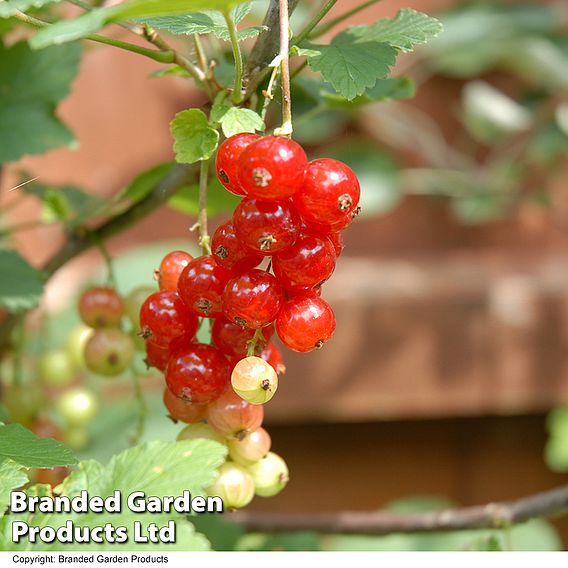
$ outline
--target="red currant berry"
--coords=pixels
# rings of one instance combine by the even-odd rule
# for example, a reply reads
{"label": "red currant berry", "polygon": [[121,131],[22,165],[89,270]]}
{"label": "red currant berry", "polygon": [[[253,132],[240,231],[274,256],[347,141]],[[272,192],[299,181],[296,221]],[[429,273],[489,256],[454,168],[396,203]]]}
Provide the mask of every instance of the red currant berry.
{"label": "red currant berry", "polygon": [[230,320],[243,327],[254,329],[264,327],[275,319],[281,307],[284,298],[282,287],[273,275],[258,269],[253,269],[229,281],[223,293],[223,311]]}
{"label": "red currant berry", "polygon": [[[249,342],[254,338],[255,330],[243,327],[223,317],[215,319],[212,329],[212,340],[217,347],[226,354],[230,356],[246,356]],[[259,340],[256,346],[256,350],[260,352],[267,344],[274,332],[274,325],[269,325],[261,329],[264,340]]]}
{"label": "red currant berry", "polygon": [[178,397],[167,388],[164,388],[163,401],[168,411],[171,418],[175,421],[180,421],[186,423],[196,423],[202,421],[205,417],[207,408],[206,405],[192,404]]}
{"label": "red currant berry", "polygon": [[237,166],[238,160],[242,153],[250,144],[259,140],[262,136],[252,133],[240,133],[230,137],[221,144],[218,151],[216,159],[216,169],[217,175],[223,186],[232,193],[239,196],[243,196],[246,194],[240,185],[237,179]]}
{"label": "red currant berry", "polygon": [[145,338],[162,347],[168,347],[172,340],[182,336],[193,337],[197,331],[199,323],[198,319],[187,307],[176,292],[164,290],[150,295],[142,306],[140,313],[140,319],[141,335]]}
{"label": "red currant berry", "polygon": [[329,305],[323,299],[316,297],[304,297],[298,296],[285,303],[280,312],[276,321],[277,334],[285,346],[294,351],[305,352],[320,348],[333,335],[336,324],[334,313]]}
{"label": "red currant berry", "polygon": [[296,240],[294,244],[283,252],[274,256],[272,265],[275,275],[285,288],[306,287],[312,287],[321,284],[330,277],[334,270],[336,257],[333,245],[329,239],[312,235],[304,235]]}
{"label": "red currant berry", "polygon": [[145,361],[147,366],[155,368],[164,373],[170,357],[170,349],[159,345],[150,340],[145,341],[146,357]]}
{"label": "red currant berry", "polygon": [[360,197],[360,187],[356,175],[348,166],[336,160],[330,159],[319,159],[309,163],[301,190],[294,195],[294,203],[303,220],[307,224],[328,232],[336,232],[345,228],[351,221],[357,210]]}
{"label": "red currant berry", "polygon": [[290,197],[299,190],[302,183],[307,165],[307,157],[301,146],[296,142],[288,138],[279,136],[267,136],[249,145],[242,153],[238,161],[238,178],[241,186],[249,196],[261,199],[281,199]]}
{"label": "red currant berry", "polygon": [[215,317],[221,313],[221,295],[226,284],[232,274],[217,264],[211,254],[193,259],[183,271],[178,281],[178,291],[183,301],[191,311],[202,317]]}
{"label": "red currant berry", "polygon": [[213,255],[217,263],[222,267],[237,274],[258,266],[263,258],[260,254],[253,253],[240,242],[237,238],[232,222],[228,221],[217,228],[212,238],[212,247]]}
{"label": "red currant berry", "polygon": [[344,248],[344,243],[342,234],[339,232],[333,232],[326,235],[333,245],[336,253],[336,257],[340,256]]}
{"label": "red currant berry", "polygon": [[98,375],[110,377],[118,375],[125,371],[131,363],[134,356],[135,349],[133,341],[130,336],[119,329],[113,328],[97,330],[86,343],[84,354],[86,366],[89,370]]}
{"label": "red currant berry", "polygon": [[155,274],[160,290],[164,290],[177,291],[178,281],[181,274],[184,269],[193,258],[191,255],[183,251],[176,250],[169,253],[162,260],[159,268]]}
{"label": "red currant berry", "polygon": [[235,393],[230,388],[216,400],[208,406],[207,415],[208,421],[211,426],[225,437],[243,437],[248,433],[258,429],[262,424],[264,416],[263,406],[250,404]]}
{"label": "red currant berry", "polygon": [[166,382],[172,393],[188,402],[199,404],[208,404],[220,396],[227,387],[230,380],[230,365],[224,355],[215,347],[202,344],[194,344],[172,356],[166,370]]}
{"label": "red currant berry", "polygon": [[263,359],[272,366],[278,375],[285,374],[286,368],[281,350],[273,341],[270,341],[267,346],[263,349],[259,355],[259,357]]}
{"label": "red currant berry", "polygon": [[251,198],[244,198],[237,207],[233,215],[233,222],[238,239],[252,251],[266,256],[283,251],[295,241],[299,225],[298,215],[289,200],[279,201],[262,201]]}
{"label": "red currant berry", "polygon": [[80,298],[78,308],[80,317],[84,323],[93,328],[115,327],[119,326],[124,310],[124,303],[121,297],[113,288],[107,287],[98,287],[85,291]]}
{"label": "red currant berry", "polygon": [[317,285],[312,287],[292,287],[285,290],[286,299],[290,299],[297,296],[320,297],[321,295],[321,285]]}

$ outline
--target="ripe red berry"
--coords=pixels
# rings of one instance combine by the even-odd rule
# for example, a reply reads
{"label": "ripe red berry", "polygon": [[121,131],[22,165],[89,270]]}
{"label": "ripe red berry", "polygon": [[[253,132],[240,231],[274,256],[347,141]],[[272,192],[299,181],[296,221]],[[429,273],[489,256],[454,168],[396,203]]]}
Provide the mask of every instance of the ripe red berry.
{"label": "ripe red berry", "polygon": [[155,293],[148,297],[141,308],[140,319],[141,335],[162,347],[168,347],[172,340],[182,336],[193,337],[197,331],[199,323],[198,319],[187,307],[176,292],[164,290]]}
{"label": "ripe red berry", "polygon": [[258,269],[253,269],[229,281],[223,293],[223,310],[227,318],[241,326],[253,329],[264,327],[275,319],[281,307],[284,298],[283,288],[272,274]]}
{"label": "ripe red berry", "polygon": [[334,314],[331,308],[323,299],[316,297],[304,297],[298,296],[285,303],[280,312],[276,321],[277,334],[285,346],[294,351],[305,352],[320,348],[334,333],[336,323]]}
{"label": "ripe red berry", "polygon": [[279,347],[271,340],[264,349],[260,352],[259,357],[263,359],[272,366],[278,375],[285,374],[286,370],[282,353]]}
{"label": "ripe red berry", "polygon": [[156,272],[156,278],[157,278],[160,290],[164,290],[177,291],[177,287],[180,274],[193,258],[191,255],[183,251],[176,250],[169,253],[162,259],[159,269]]}
{"label": "ripe red berry", "polygon": [[280,136],[267,136],[249,145],[242,153],[238,161],[238,180],[247,195],[261,199],[281,199],[289,197],[299,190],[303,180],[307,162],[306,154],[298,143],[288,138]]}
{"label": "ripe red berry", "polygon": [[262,136],[252,133],[240,133],[230,137],[221,144],[218,151],[216,159],[216,170],[218,178],[226,189],[236,195],[243,196],[247,194],[240,185],[237,178],[237,166],[238,160],[242,153],[250,144],[259,140]]}
{"label": "ripe red berry", "polygon": [[173,394],[167,387],[164,389],[163,400],[171,418],[175,421],[180,421],[186,423],[195,423],[199,422],[205,418],[207,407],[204,405],[189,403]]}
{"label": "ripe red berry", "polygon": [[[255,330],[243,327],[223,317],[218,317],[214,322],[211,333],[212,339],[215,345],[226,354],[230,356],[247,356],[248,344],[253,338]],[[259,340],[256,345],[256,349],[259,353],[264,348],[270,339],[274,331],[274,325],[269,325],[261,329],[264,341]]]}
{"label": "ripe red berry", "polygon": [[208,404],[220,396],[227,387],[230,380],[230,366],[228,361],[222,353],[215,347],[203,344],[193,344],[173,355],[168,364],[165,377],[168,386],[172,393],[188,402],[199,404]]}
{"label": "ripe red berry", "polygon": [[94,328],[115,327],[119,326],[124,310],[124,303],[121,297],[113,288],[107,287],[97,287],[86,291],[80,297],[78,310],[82,321],[89,326]]}
{"label": "ripe red berry", "polygon": [[213,236],[211,242],[213,254],[216,262],[222,267],[228,270],[236,273],[240,273],[255,267],[262,261],[263,257],[259,254],[253,253],[240,242],[237,238],[233,225],[231,221],[227,221],[218,227]]}
{"label": "ripe red berry", "polygon": [[293,287],[285,289],[285,295],[287,299],[290,299],[297,296],[316,297],[321,296],[321,285],[317,285],[312,287]]}
{"label": "ripe red berry", "polygon": [[328,238],[311,235],[304,235],[297,239],[293,245],[281,253],[274,256],[272,265],[275,275],[285,288],[304,287],[312,287],[321,284],[330,277],[334,270],[336,257],[333,244]]}
{"label": "ripe red berry", "polygon": [[191,311],[202,317],[215,317],[221,313],[221,295],[226,284],[232,274],[217,264],[211,254],[193,259],[183,271],[178,281],[178,291],[183,301]]}
{"label": "ripe red berry", "polygon": [[229,437],[243,437],[249,432],[257,430],[262,424],[264,416],[264,411],[262,406],[249,404],[229,388],[216,400],[208,406],[207,415],[209,424],[216,430],[224,436]]}
{"label": "ripe red berry", "polygon": [[344,243],[342,234],[339,232],[332,232],[327,234],[327,238],[331,241],[335,249],[336,257],[340,256],[344,248]]}
{"label": "ripe red berry", "polygon": [[264,255],[270,255],[283,251],[295,241],[299,226],[299,218],[290,200],[276,201],[262,201],[251,198],[244,198],[237,207],[233,215],[233,223],[238,239],[252,251]]}
{"label": "ripe red berry", "polygon": [[146,357],[145,361],[147,366],[155,368],[164,373],[170,357],[170,349],[159,345],[150,340],[146,340],[145,345],[146,353]]}
{"label": "ripe red berry", "polygon": [[294,203],[303,220],[307,224],[328,232],[336,232],[345,228],[351,221],[357,210],[360,197],[360,187],[356,175],[348,166],[336,160],[330,159],[318,159],[309,163],[302,187],[294,196]]}

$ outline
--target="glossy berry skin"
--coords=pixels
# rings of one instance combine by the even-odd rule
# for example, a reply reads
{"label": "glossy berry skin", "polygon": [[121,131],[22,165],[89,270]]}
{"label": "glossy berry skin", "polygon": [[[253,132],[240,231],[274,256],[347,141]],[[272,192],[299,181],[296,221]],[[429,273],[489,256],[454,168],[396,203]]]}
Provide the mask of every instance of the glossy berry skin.
{"label": "glossy berry skin", "polygon": [[318,297],[306,297],[298,296],[285,303],[280,312],[276,321],[277,334],[285,346],[294,351],[305,352],[320,348],[333,335],[336,325],[335,316],[330,306],[322,299]]}
{"label": "glossy berry skin", "polygon": [[233,223],[237,237],[241,243],[253,252],[267,256],[281,252],[293,244],[296,238],[299,226],[299,218],[290,200],[276,201],[263,201],[251,198],[244,198],[233,213]]}
{"label": "glossy berry skin", "polygon": [[118,327],[122,317],[124,313],[124,303],[121,297],[113,288],[107,287],[97,287],[86,291],[81,295],[78,308],[80,317],[84,323],[93,328]]}
{"label": "glossy berry skin", "polygon": [[164,373],[170,357],[170,349],[159,345],[150,340],[146,340],[145,345],[146,357],[145,361],[147,366],[155,368]]}
{"label": "glossy berry skin", "polygon": [[185,336],[193,337],[197,331],[199,323],[197,316],[189,310],[176,292],[163,290],[155,293],[148,297],[140,310],[140,326],[142,336],[156,344],[162,347],[168,347],[171,342],[178,337]]}
{"label": "glossy berry skin", "polygon": [[288,300],[294,297],[300,296],[317,297],[321,296],[321,285],[317,285],[312,287],[293,287],[285,289],[285,295]]}
{"label": "glossy berry skin", "polygon": [[[213,342],[222,352],[230,356],[247,356],[248,344],[254,337],[255,330],[243,327],[231,321],[224,317],[218,317],[214,322],[211,332]],[[256,346],[256,351],[262,351],[270,339],[274,332],[274,325],[269,325],[262,328],[262,332],[264,341],[258,340]]]}
{"label": "glossy berry skin", "polygon": [[255,485],[251,476],[243,466],[233,462],[226,462],[219,467],[218,472],[218,476],[213,485],[206,490],[209,496],[219,496],[223,502],[224,508],[228,510],[246,507],[253,500],[255,493]]}
{"label": "glossy berry skin", "polygon": [[253,269],[231,280],[227,284],[223,293],[223,310],[226,317],[240,326],[255,329],[263,327],[274,321],[280,309],[284,299],[283,288],[272,274],[258,269]]}
{"label": "glossy berry skin", "polygon": [[201,405],[189,403],[173,394],[168,388],[164,388],[163,400],[164,404],[169,413],[169,416],[175,421],[179,421],[190,424],[202,421],[205,417],[207,408],[206,405]]}
{"label": "glossy berry skin", "polygon": [[263,359],[272,366],[278,375],[284,374],[286,370],[282,353],[279,347],[271,340],[266,347],[260,352],[259,357]]}
{"label": "glossy berry skin", "polygon": [[332,232],[327,234],[327,237],[331,242],[333,244],[336,255],[336,258],[340,256],[344,248],[344,243],[342,234],[339,232]]}
{"label": "glossy berry skin", "polygon": [[169,253],[162,259],[159,269],[156,272],[156,276],[160,290],[177,291],[178,281],[181,274],[185,268],[193,259],[191,255],[183,251],[176,250]]}
{"label": "glossy berry skin", "polygon": [[238,178],[240,185],[248,196],[266,200],[276,200],[290,197],[299,190],[302,183],[307,165],[307,157],[301,146],[296,142],[286,137],[278,136],[266,136],[248,146],[242,153],[238,161]]}
{"label": "glossy berry skin", "polygon": [[360,187],[356,175],[348,166],[336,160],[330,159],[319,159],[309,163],[301,190],[294,195],[294,203],[303,221],[315,229],[317,228],[325,232],[337,232],[347,227],[357,212],[360,196]]}
{"label": "glossy berry skin", "polygon": [[245,437],[231,439],[228,444],[230,457],[236,462],[244,466],[251,465],[266,456],[270,450],[271,446],[271,438],[267,431],[262,427],[249,433]]}
{"label": "glossy berry skin", "polygon": [[246,467],[253,479],[255,487],[255,494],[261,497],[271,497],[281,492],[289,481],[289,471],[286,463],[281,457],[273,452],[269,452],[264,458]]}
{"label": "glossy berry skin", "polygon": [[209,345],[201,344],[193,344],[173,355],[168,364],[165,377],[167,385],[174,395],[188,402],[196,404],[208,404],[220,396],[226,390],[230,377],[230,366],[228,361],[218,349]]}
{"label": "glossy berry skin", "polygon": [[320,285],[331,276],[335,268],[336,256],[334,246],[328,238],[311,235],[304,235],[297,239],[294,244],[283,252],[273,257],[273,265],[274,274],[285,288],[308,287]]}
{"label": "glossy berry skin", "polygon": [[237,176],[237,168],[238,160],[245,149],[251,144],[259,140],[262,136],[252,133],[240,133],[230,137],[221,144],[218,151],[216,159],[216,170],[218,178],[224,187],[230,192],[239,196],[243,196],[247,194],[240,185]]}
{"label": "glossy berry skin", "polygon": [[234,393],[232,389],[228,388],[220,397],[208,406],[207,416],[209,424],[219,433],[228,438],[243,438],[246,434],[258,429],[261,425],[264,417],[264,410],[262,406],[252,405]]}
{"label": "glossy berry skin", "polygon": [[263,359],[255,356],[249,356],[239,361],[232,370],[231,379],[231,384],[236,394],[251,404],[258,405],[264,404],[271,400],[275,393],[278,387],[278,376],[274,368]]}
{"label": "glossy berry skin", "polygon": [[257,266],[262,260],[264,256],[252,252],[239,241],[231,221],[227,221],[218,227],[212,238],[211,245],[214,258],[218,265],[234,273],[241,273]]}
{"label": "glossy berry skin", "polygon": [[201,317],[215,317],[221,314],[221,295],[226,284],[231,276],[230,272],[218,265],[212,255],[207,255],[196,258],[190,262],[181,275],[178,284],[178,291],[182,300],[191,311]]}
{"label": "glossy berry skin", "polygon": [[88,369],[92,372],[98,375],[109,377],[117,376],[126,370],[131,365],[135,350],[134,343],[131,337],[120,329],[112,328],[97,330],[89,339],[86,344],[84,353],[85,363]]}

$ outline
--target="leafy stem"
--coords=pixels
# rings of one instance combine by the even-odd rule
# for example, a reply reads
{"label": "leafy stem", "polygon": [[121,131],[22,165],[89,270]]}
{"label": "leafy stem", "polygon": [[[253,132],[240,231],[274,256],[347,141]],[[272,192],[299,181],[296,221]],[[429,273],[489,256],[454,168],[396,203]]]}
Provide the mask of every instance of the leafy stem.
{"label": "leafy stem", "polygon": [[[87,40],[111,46],[142,55],[161,63],[176,63],[175,53],[171,50],[157,51],[119,40],[96,34],[91,34],[84,37]],[[37,28],[45,28],[51,24],[18,11],[12,16],[22,22]]]}
{"label": "leafy stem", "polygon": [[240,104],[243,99],[243,61],[238,39],[236,26],[232,16],[230,10],[224,10],[223,13],[227,26],[233,53],[235,65],[235,76],[233,93],[232,98],[233,103]]}
{"label": "leafy stem", "polygon": [[199,208],[198,219],[199,241],[204,255],[211,254],[210,237],[208,233],[207,200],[208,176],[209,159],[200,161],[199,190]]}

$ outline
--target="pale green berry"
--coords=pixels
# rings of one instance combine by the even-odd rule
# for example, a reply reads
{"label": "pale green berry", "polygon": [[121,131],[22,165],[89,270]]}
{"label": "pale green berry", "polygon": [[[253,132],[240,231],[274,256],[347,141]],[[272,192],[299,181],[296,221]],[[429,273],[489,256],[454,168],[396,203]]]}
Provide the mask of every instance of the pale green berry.
{"label": "pale green berry", "polygon": [[232,372],[231,379],[231,383],[235,392],[243,399],[252,404],[263,404],[269,401],[274,395],[278,386],[278,377],[276,372],[273,367],[262,358],[254,356],[249,356],[239,361],[235,366]]}
{"label": "pale green berry", "polygon": [[246,468],[254,480],[256,495],[263,497],[271,497],[281,492],[289,481],[289,470],[284,460],[278,455],[273,452],[269,452],[264,458]]}
{"label": "pale green berry", "polygon": [[219,443],[226,445],[227,442],[225,438],[208,425],[202,422],[190,424],[178,433],[177,440],[179,441],[183,440],[204,439],[212,440]]}
{"label": "pale green berry", "polygon": [[98,375],[109,377],[117,376],[126,370],[131,364],[134,354],[134,343],[129,335],[117,328],[103,328],[96,331],[90,338],[85,347],[85,361],[88,369],[92,372]]}
{"label": "pale green berry", "polygon": [[208,495],[213,496],[219,496],[222,500],[226,509],[244,507],[250,503],[254,497],[255,491],[255,486],[251,475],[241,466],[233,462],[227,462],[219,468],[217,480],[207,491]]}
{"label": "pale green berry", "polygon": [[65,344],[66,350],[74,365],[79,370],[85,369],[84,351],[86,343],[93,334],[94,330],[84,324],[80,324],[74,328],[67,338],[66,345]]}
{"label": "pale green berry", "polygon": [[71,358],[66,350],[53,350],[45,353],[41,356],[38,362],[38,370],[40,379],[45,385],[57,387],[65,386],[69,384],[74,380],[76,368]]}
{"label": "pale green berry", "polygon": [[71,425],[84,425],[90,422],[96,414],[98,410],[98,401],[96,396],[88,389],[78,387],[62,394],[57,401],[56,408],[66,422]]}
{"label": "pale green berry", "polygon": [[270,450],[271,444],[271,438],[267,431],[262,427],[249,433],[242,437],[238,437],[231,439],[228,443],[230,457],[235,461],[245,466],[250,465],[260,460],[266,456]]}

